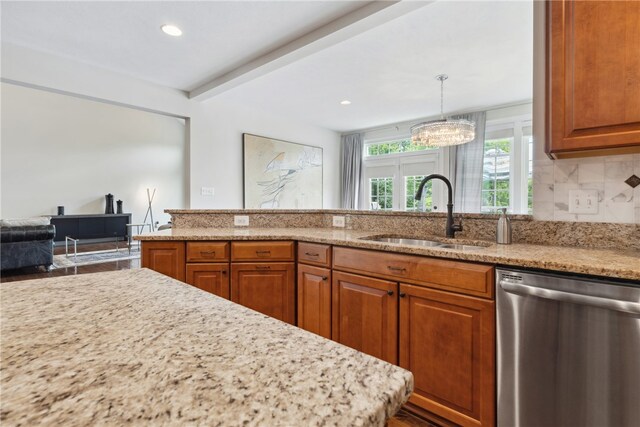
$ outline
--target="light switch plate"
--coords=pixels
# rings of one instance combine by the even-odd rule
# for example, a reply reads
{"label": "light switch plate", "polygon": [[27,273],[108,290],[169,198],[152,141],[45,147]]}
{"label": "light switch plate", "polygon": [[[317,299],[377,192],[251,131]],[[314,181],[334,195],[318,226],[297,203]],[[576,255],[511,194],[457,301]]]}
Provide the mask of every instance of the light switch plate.
{"label": "light switch plate", "polygon": [[201,196],[212,197],[214,196],[214,187],[201,187]]}
{"label": "light switch plate", "polygon": [[243,215],[235,215],[234,218],[234,225],[237,226],[249,226],[249,216]]}
{"label": "light switch plate", "polygon": [[343,216],[333,216],[333,226],[336,227],[345,227],[345,217]]}
{"label": "light switch plate", "polygon": [[598,190],[582,189],[578,190],[569,190],[569,213],[580,214],[598,214],[598,204],[599,200],[598,195]]}

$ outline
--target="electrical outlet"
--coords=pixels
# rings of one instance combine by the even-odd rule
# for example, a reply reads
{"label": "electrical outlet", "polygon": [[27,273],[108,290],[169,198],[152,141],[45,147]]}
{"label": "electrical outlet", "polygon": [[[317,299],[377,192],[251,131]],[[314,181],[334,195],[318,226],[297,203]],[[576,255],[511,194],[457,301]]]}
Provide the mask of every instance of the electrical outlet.
{"label": "electrical outlet", "polygon": [[213,197],[214,195],[214,187],[201,187],[201,196],[209,197]]}
{"label": "electrical outlet", "polygon": [[343,216],[333,216],[333,226],[336,227],[345,227],[345,217]]}
{"label": "electrical outlet", "polygon": [[234,225],[237,226],[249,226],[249,216],[243,215],[235,215],[234,218]]}
{"label": "electrical outlet", "polygon": [[569,213],[580,214],[598,214],[598,190],[592,190],[583,189],[579,190],[569,190]]}

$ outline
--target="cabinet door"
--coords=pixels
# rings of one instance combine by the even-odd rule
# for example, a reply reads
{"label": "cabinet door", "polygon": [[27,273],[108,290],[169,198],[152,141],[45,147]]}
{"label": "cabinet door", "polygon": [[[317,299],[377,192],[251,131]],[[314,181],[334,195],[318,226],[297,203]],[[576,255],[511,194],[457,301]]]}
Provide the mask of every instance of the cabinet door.
{"label": "cabinet door", "polygon": [[295,263],[234,263],[232,265],[231,300],[242,305],[269,316],[295,325]]}
{"label": "cabinet door", "polygon": [[415,387],[410,402],[439,416],[463,426],[495,425],[495,325],[494,302],[471,297],[433,290],[417,286],[400,284],[400,366],[411,371],[414,375]]}
{"label": "cabinet door", "polygon": [[186,265],[186,282],[198,288],[229,300],[230,296],[229,264],[225,263],[195,263]]}
{"label": "cabinet door", "polygon": [[185,242],[161,241],[143,241],[142,246],[141,267],[148,268],[176,279],[181,281],[185,281]]}
{"label": "cabinet door", "polygon": [[310,266],[302,264],[298,264],[297,284],[298,300],[298,309],[297,324],[301,328],[329,339],[331,338],[331,272],[329,269]]}
{"label": "cabinet door", "polygon": [[547,38],[548,44],[547,83],[549,90],[547,102],[547,152],[559,157],[569,152],[599,149],[619,150],[611,152],[640,151],[640,1],[570,1],[564,0],[547,2]]}
{"label": "cabinet door", "polygon": [[397,283],[357,275],[338,272],[334,272],[332,284],[332,339],[343,344],[396,365],[397,361],[398,330],[397,326],[398,306]]}

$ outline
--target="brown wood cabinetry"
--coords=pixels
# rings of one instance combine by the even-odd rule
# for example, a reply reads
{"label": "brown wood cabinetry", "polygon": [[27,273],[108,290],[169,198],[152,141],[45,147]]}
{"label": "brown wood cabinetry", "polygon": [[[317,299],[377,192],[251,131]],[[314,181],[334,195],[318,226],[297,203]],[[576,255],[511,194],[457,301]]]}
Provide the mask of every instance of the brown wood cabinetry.
{"label": "brown wood cabinetry", "polygon": [[229,264],[225,263],[191,263],[186,265],[186,282],[198,288],[226,299],[230,299],[230,293]]}
{"label": "brown wood cabinetry", "polygon": [[232,263],[231,300],[242,305],[288,323],[295,324],[295,263],[269,262],[267,263]]}
{"label": "brown wood cabinetry", "polygon": [[640,1],[581,1],[559,0],[547,2],[547,131],[546,152],[555,157],[568,157],[579,153],[592,152],[596,155],[609,153],[640,152]]}
{"label": "brown wood cabinetry", "polygon": [[439,416],[462,426],[495,425],[495,327],[494,302],[411,285],[400,284],[400,366],[409,370],[414,374],[415,387],[410,402]]}
{"label": "brown wood cabinetry", "polygon": [[249,242],[232,242],[231,247],[231,260],[240,262],[251,261],[294,261],[295,257],[294,242],[290,241],[253,241]]}
{"label": "brown wood cabinetry", "polygon": [[148,268],[181,281],[185,281],[185,241],[146,241],[142,244],[141,267]]}
{"label": "brown wood cabinetry", "polygon": [[298,304],[297,325],[301,328],[329,339],[331,338],[331,271],[330,269],[301,264],[298,264],[297,281],[297,296]]}
{"label": "brown wood cabinetry", "polygon": [[229,242],[186,242],[186,261],[190,263],[195,262],[212,262],[229,261]]}
{"label": "brown wood cabinetry", "polygon": [[412,283],[484,297],[492,297],[494,289],[494,269],[492,265],[447,260],[432,258],[341,247],[334,247],[333,253],[334,259],[333,263],[334,269],[358,273]]}
{"label": "brown wood cabinetry", "polygon": [[298,262],[326,267],[331,267],[331,246],[322,244],[300,242],[298,245]]}
{"label": "brown wood cabinetry", "polygon": [[394,364],[398,364],[398,298],[397,293],[398,283],[357,275],[338,272],[334,272],[332,287],[332,339],[353,348]]}

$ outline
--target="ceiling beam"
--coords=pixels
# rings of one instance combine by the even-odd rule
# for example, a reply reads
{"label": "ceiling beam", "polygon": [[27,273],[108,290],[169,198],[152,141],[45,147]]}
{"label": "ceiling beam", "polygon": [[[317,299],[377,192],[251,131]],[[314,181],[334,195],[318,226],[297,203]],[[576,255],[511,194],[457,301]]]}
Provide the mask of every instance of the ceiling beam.
{"label": "ceiling beam", "polygon": [[360,8],[306,34],[299,38],[248,62],[224,74],[214,77],[208,82],[190,91],[189,98],[202,101],[299,60],[376,27],[431,3],[433,1],[408,1],[373,1]]}

